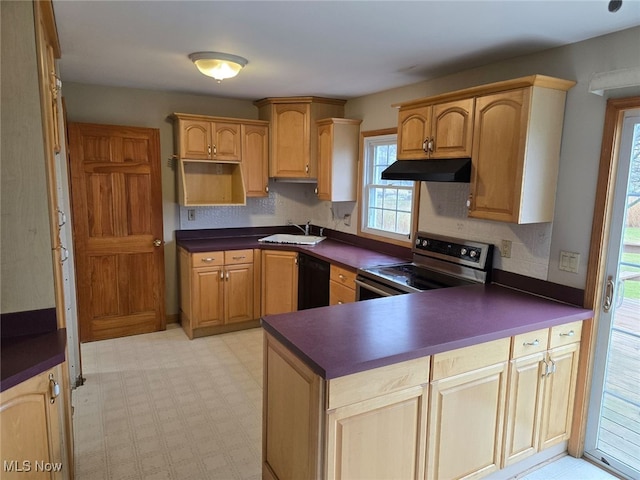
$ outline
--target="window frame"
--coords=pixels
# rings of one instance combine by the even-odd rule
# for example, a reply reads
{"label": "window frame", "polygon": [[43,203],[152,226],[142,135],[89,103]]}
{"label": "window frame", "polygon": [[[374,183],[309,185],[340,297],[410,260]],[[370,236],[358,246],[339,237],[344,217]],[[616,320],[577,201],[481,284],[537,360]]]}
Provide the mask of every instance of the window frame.
{"label": "window frame", "polygon": [[418,182],[413,182],[413,187],[399,187],[402,188],[410,188],[412,192],[412,198],[410,216],[410,230],[407,235],[394,233],[370,227],[367,225],[369,209],[368,198],[368,191],[371,184],[369,180],[371,172],[371,168],[369,165],[368,151],[371,143],[377,140],[384,140],[385,137],[395,137],[397,140],[397,128],[361,132],[361,158],[358,179],[358,194],[359,204],[358,211],[359,215],[358,222],[358,235],[384,242],[410,247],[412,243],[412,237],[417,219],[417,208],[419,191]]}

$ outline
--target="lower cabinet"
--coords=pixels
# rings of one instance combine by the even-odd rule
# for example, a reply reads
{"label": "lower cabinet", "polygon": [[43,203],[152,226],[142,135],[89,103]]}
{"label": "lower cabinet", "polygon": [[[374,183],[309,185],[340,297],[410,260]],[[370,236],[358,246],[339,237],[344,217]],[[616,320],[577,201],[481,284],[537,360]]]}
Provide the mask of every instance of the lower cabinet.
{"label": "lower cabinet", "polygon": [[512,338],[512,359],[510,363],[507,421],[505,426],[503,467],[511,465],[547,448],[569,439],[571,427],[578,362],[581,321],[516,336]]}
{"label": "lower cabinet", "polygon": [[266,315],[293,312],[297,310],[298,296],[298,252],[279,250],[262,250],[261,255],[262,275],[261,289],[261,315]]}
{"label": "lower cabinet", "polygon": [[502,434],[504,423],[507,376],[507,366],[511,339],[507,338],[433,355],[433,368],[430,389],[430,410],[427,452],[427,479],[440,479],[478,478],[500,469],[502,450]]}
{"label": "lower cabinet", "polygon": [[62,368],[68,368],[63,363],[0,393],[1,462],[3,480],[32,478],[61,480],[71,478],[72,466],[66,464],[67,456],[65,452],[65,403],[63,396],[67,394],[62,385]]}
{"label": "lower cabinet", "polygon": [[[256,282],[260,279],[254,273],[254,253],[253,249],[195,253],[191,254],[180,248],[181,323],[189,338],[241,328],[244,323],[254,321],[258,316],[255,306],[254,292],[259,291],[256,287]],[[245,326],[256,326],[251,323]]]}
{"label": "lower cabinet", "polygon": [[581,322],[569,324],[406,361],[325,381],[298,357],[266,332],[264,338],[263,479],[294,480],[303,478],[346,479],[369,479],[396,478],[441,480],[478,479],[511,465],[541,450],[568,439],[571,426]]}
{"label": "lower cabinet", "polygon": [[356,272],[354,271],[339,267],[335,265],[331,265],[330,270],[330,305],[334,305],[339,304],[355,302],[356,298],[355,282]]}

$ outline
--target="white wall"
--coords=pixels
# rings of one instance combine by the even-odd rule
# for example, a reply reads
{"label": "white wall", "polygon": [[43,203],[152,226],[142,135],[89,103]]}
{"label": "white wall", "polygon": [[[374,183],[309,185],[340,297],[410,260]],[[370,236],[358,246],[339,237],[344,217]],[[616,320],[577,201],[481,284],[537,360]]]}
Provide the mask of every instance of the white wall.
{"label": "white wall", "polygon": [[[640,88],[608,92],[604,98],[588,92],[589,81],[594,73],[639,66],[640,27],[631,29],[536,54],[519,57],[413,85],[349,101],[346,106],[347,117],[363,118],[362,131],[396,126],[396,111],[391,104],[472,86],[533,74],[543,74],[577,81],[577,85],[568,92],[566,104],[554,223],[534,226],[505,225],[498,222],[467,220],[466,211],[458,203],[466,200],[465,186],[429,184],[423,191],[421,206],[422,222],[433,231],[457,232],[497,244],[502,238],[514,241],[512,259],[499,259],[496,266],[512,271],[579,288],[584,288],[589,247],[605,109],[607,96],[614,97],[640,94]],[[558,267],[560,250],[578,252],[581,256],[578,275],[561,271]]]}
{"label": "white wall", "polygon": [[1,207],[1,313],[35,310],[55,307],[55,300],[44,149],[37,67],[33,11],[32,2],[0,2],[1,14],[1,105]]}

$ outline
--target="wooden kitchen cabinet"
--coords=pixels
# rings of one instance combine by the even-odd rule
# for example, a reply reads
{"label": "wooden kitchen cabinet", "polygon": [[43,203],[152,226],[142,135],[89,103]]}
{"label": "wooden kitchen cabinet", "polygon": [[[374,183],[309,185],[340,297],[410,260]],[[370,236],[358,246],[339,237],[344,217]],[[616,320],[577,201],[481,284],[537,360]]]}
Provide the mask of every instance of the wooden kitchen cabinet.
{"label": "wooden kitchen cabinet", "polygon": [[549,222],[553,219],[566,90],[540,86],[531,86],[482,96],[476,98],[472,167],[469,201],[469,217],[518,223]]}
{"label": "wooden kitchen cabinet", "polygon": [[242,166],[246,187],[246,197],[264,197],[268,196],[268,163],[269,155],[268,122],[254,123],[243,123],[241,127],[242,147]]}
{"label": "wooden kitchen cabinet", "polygon": [[261,268],[262,272],[261,293],[261,312],[263,316],[272,314],[292,312],[297,310],[298,288],[298,252],[279,250],[262,250],[261,255]]}
{"label": "wooden kitchen cabinet", "polygon": [[[0,393],[0,419],[3,469],[2,474],[3,479],[43,478],[60,480],[71,478],[72,468],[66,463],[67,457],[65,453],[66,443],[64,430],[65,418],[64,396],[68,394],[62,386],[62,368],[68,368],[65,362]],[[51,470],[45,472],[37,473],[37,468]],[[58,383],[59,394],[55,390]]]}
{"label": "wooden kitchen cabinet", "polygon": [[221,117],[208,117],[177,113],[173,115],[177,122],[176,137],[179,157],[183,159],[229,161],[241,162],[241,122],[234,119],[229,119]]}
{"label": "wooden kitchen cabinet", "polygon": [[510,339],[506,338],[434,355],[430,388],[429,429],[427,448],[427,479],[452,479],[484,476],[501,468],[502,442],[505,410],[507,365],[509,357]]}
{"label": "wooden kitchen cabinet", "polygon": [[516,336],[512,338],[512,358],[510,365],[507,408],[504,439],[503,467],[516,463],[540,451],[569,439],[571,426],[578,361],[578,355],[581,327],[581,321]]}
{"label": "wooden kitchen cabinet", "polygon": [[199,336],[241,328],[255,326],[251,323],[256,317],[254,298],[256,279],[254,273],[253,250],[241,250],[195,253],[191,254],[180,247],[179,252],[180,264],[181,322],[184,330],[191,339]]}
{"label": "wooden kitchen cabinet", "polygon": [[317,120],[318,139],[317,143],[318,179],[316,193],[319,199],[338,202],[343,201],[357,201],[357,185],[359,145],[359,135],[361,120],[336,118]]}
{"label": "wooden kitchen cabinet", "polygon": [[282,97],[278,98],[265,98],[254,103],[259,109],[259,118],[270,122],[270,135],[269,176],[276,178],[285,178],[311,181],[317,178],[318,173],[317,158],[317,129],[316,120],[327,118],[344,116],[344,100],[315,97]]}
{"label": "wooden kitchen cabinet", "polygon": [[330,305],[356,302],[356,287],[355,282],[356,272],[351,270],[336,266],[332,264],[330,267]]}
{"label": "wooden kitchen cabinet", "polygon": [[453,158],[471,157],[474,105],[474,97],[431,105],[417,104],[402,105],[398,114],[398,159]]}

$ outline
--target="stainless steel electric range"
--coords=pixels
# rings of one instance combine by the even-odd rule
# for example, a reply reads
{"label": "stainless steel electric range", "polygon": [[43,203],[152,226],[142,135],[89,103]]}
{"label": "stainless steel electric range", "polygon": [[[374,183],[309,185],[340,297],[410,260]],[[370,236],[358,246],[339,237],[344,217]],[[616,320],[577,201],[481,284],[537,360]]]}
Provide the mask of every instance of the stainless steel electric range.
{"label": "stainless steel electric range", "polygon": [[462,285],[488,283],[491,277],[493,250],[493,245],[421,232],[417,232],[412,249],[413,255],[413,262],[359,269],[356,278],[356,300],[362,300]]}

